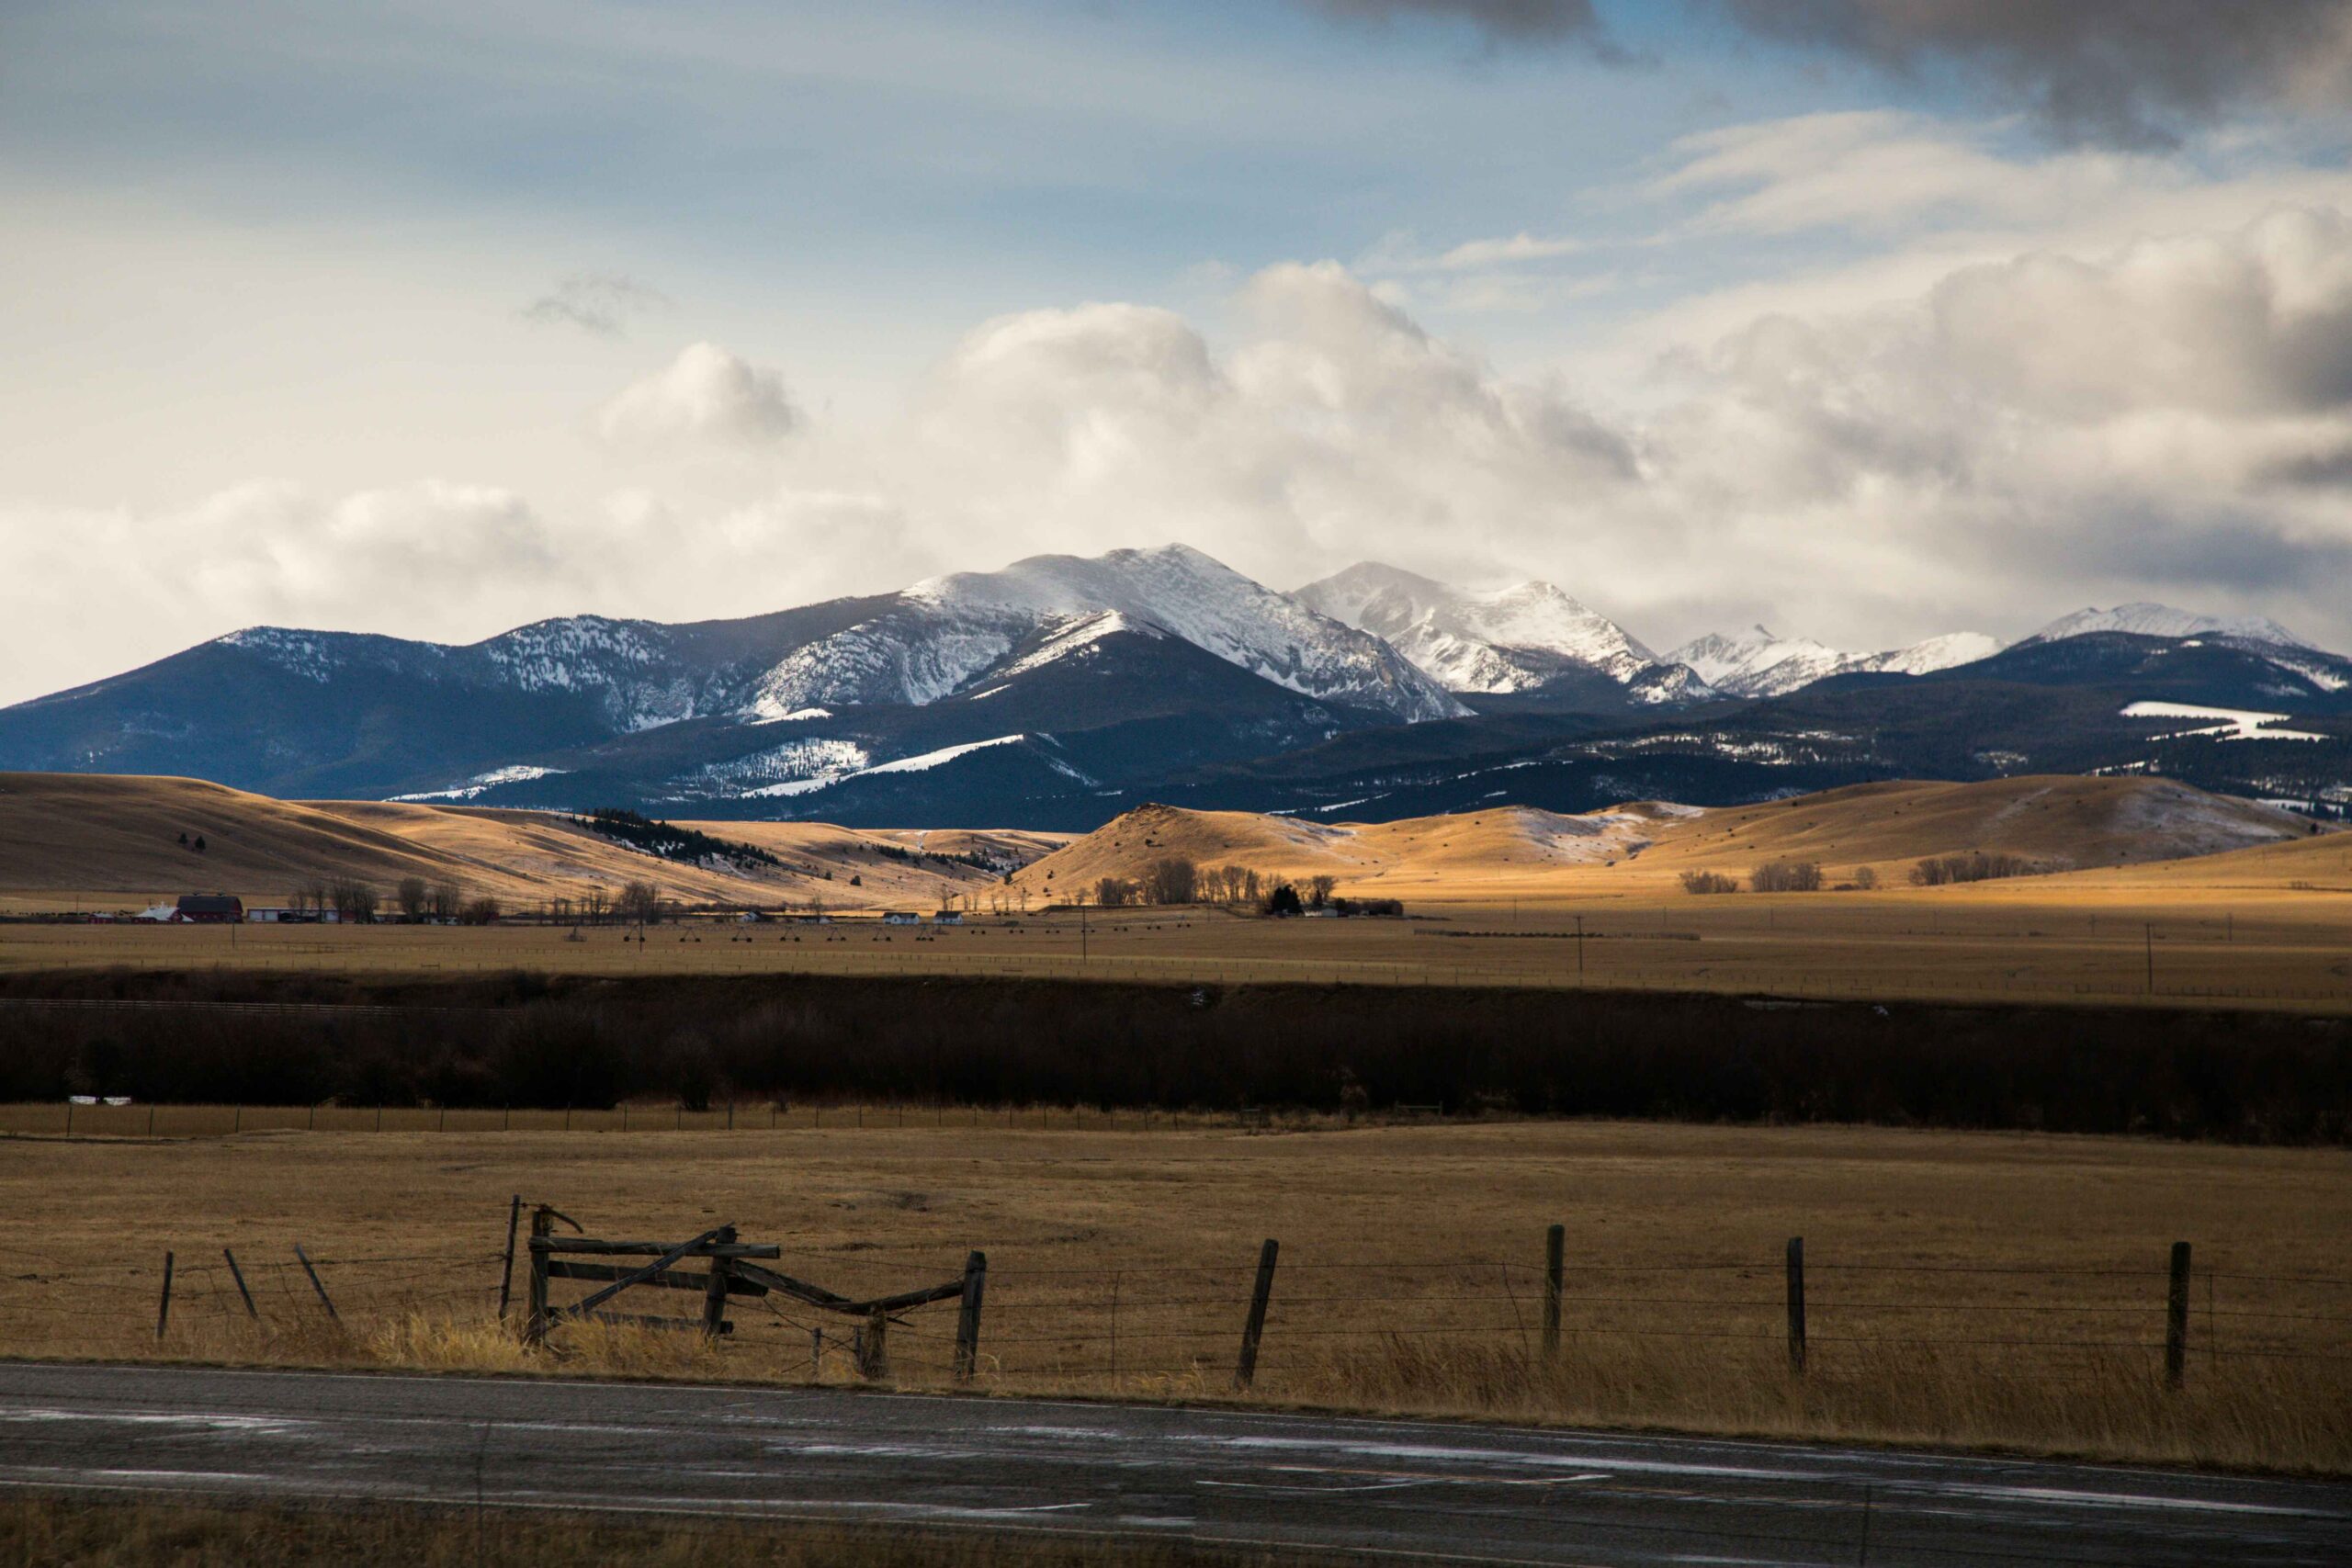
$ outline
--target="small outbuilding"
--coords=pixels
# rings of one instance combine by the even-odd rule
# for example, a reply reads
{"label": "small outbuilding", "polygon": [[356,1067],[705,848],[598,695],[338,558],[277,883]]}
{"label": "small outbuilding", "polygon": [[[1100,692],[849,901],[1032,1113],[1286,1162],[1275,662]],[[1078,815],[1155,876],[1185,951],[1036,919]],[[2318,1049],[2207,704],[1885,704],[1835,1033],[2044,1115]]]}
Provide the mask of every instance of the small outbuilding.
{"label": "small outbuilding", "polygon": [[180,896],[176,902],[175,918],[178,922],[216,924],[241,923],[244,918],[244,907],[238,897],[222,894],[202,895],[191,894]]}

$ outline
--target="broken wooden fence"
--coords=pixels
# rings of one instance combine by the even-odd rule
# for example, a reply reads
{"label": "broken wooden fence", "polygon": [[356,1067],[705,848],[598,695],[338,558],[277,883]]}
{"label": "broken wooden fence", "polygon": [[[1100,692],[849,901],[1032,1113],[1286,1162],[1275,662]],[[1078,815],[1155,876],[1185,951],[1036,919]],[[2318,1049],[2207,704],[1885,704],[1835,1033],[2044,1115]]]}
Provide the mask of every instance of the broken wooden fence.
{"label": "broken wooden fence", "polygon": [[[858,1362],[861,1374],[872,1380],[888,1376],[888,1327],[907,1311],[952,1299],[959,1303],[953,1366],[958,1381],[969,1381],[975,1371],[987,1267],[985,1253],[971,1251],[961,1278],[865,1300],[848,1297],[765,1266],[762,1260],[781,1260],[780,1245],[741,1242],[734,1225],[720,1225],[684,1242],[612,1240],[556,1234],[556,1221],[577,1224],[548,1206],[534,1208],[527,1245],[530,1267],[525,1342],[541,1344],[551,1328],[566,1321],[590,1320],[696,1331],[713,1338],[733,1332],[726,1313],[729,1299],[780,1295],[811,1307],[859,1320]],[[640,1287],[700,1292],[702,1312],[692,1318],[615,1312],[605,1306],[624,1292]],[[559,1279],[593,1282],[600,1287],[575,1303],[550,1304],[550,1282]],[[595,1260],[650,1258],[644,1264]]]}

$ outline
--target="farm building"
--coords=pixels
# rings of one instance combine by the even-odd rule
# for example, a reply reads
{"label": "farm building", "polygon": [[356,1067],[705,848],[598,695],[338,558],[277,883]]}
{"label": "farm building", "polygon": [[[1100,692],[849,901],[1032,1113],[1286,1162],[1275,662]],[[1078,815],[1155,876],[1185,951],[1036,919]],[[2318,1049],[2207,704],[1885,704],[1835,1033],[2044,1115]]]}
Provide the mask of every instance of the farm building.
{"label": "farm building", "polygon": [[175,919],[180,923],[239,923],[244,919],[244,908],[239,897],[222,894],[202,895],[181,895],[176,902]]}
{"label": "farm building", "polygon": [[933,924],[944,926],[959,926],[964,923],[964,916],[960,911],[951,910],[942,910],[933,916]]}
{"label": "farm building", "polygon": [[922,924],[921,917],[915,914],[902,911],[889,911],[881,916],[883,923],[893,926],[910,926]]}

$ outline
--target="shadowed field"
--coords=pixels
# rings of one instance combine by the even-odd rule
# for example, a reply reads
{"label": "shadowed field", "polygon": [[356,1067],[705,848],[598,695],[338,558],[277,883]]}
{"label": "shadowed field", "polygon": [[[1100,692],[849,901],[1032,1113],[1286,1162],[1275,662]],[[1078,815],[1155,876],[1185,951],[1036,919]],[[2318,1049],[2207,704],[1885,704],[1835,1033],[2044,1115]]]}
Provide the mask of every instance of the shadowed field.
{"label": "shadowed field", "polygon": [[[1849,1436],[2343,1472],[2352,1458],[2352,1155],[2038,1136],[1560,1123],[1279,1130],[896,1125],[883,1113],[792,1131],[324,1134],[0,1143],[0,1329],[8,1353],[576,1370],[852,1382],[851,1321],[774,1299],[737,1301],[727,1341],[586,1325],[559,1334],[563,1359],[530,1358],[493,1327],[509,1194],[551,1202],[600,1235],[685,1236],[726,1221],[784,1247],[778,1269],[854,1296],[954,1279],[971,1247],[989,1257],[982,1387],[1226,1398],[1261,1238],[1283,1242],[1254,1398],[1342,1406],[1772,1434]],[[918,1387],[947,1381],[953,1304],[908,1313],[890,1337],[891,1379]],[[2168,1393],[2160,1379],[2167,1247],[2180,1238],[2196,1247],[2188,1386]],[[1788,1376],[1782,1250],[1803,1235],[1810,1270],[1809,1375]],[[1539,1339],[1544,1226],[1566,1227],[1563,1352],[1548,1359]],[[345,1314],[330,1325],[293,1257],[302,1242]],[[164,1250],[179,1257],[172,1327],[154,1337]],[[220,1253],[233,1246],[261,1314],[248,1319]],[[665,1292],[630,1310],[692,1315],[700,1297]]]}

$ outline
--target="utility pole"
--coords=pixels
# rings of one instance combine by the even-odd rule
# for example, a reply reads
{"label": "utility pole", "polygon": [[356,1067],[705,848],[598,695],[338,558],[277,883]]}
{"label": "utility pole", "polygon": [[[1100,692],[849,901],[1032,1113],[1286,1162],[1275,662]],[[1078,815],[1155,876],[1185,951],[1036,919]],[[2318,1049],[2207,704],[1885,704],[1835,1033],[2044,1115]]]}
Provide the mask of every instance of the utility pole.
{"label": "utility pole", "polygon": [[2148,922],[2143,926],[2146,957],[2146,991],[2149,996],[2154,995],[2153,931],[2153,922]]}
{"label": "utility pole", "polygon": [[1586,968],[1584,919],[1580,913],[1576,916],[1577,927],[1577,949],[1578,963],[1578,981],[1580,988],[1584,985]]}
{"label": "utility pole", "polygon": [[1088,963],[1088,929],[1087,908],[1082,901],[1079,906],[1081,918],[1081,964]]}

